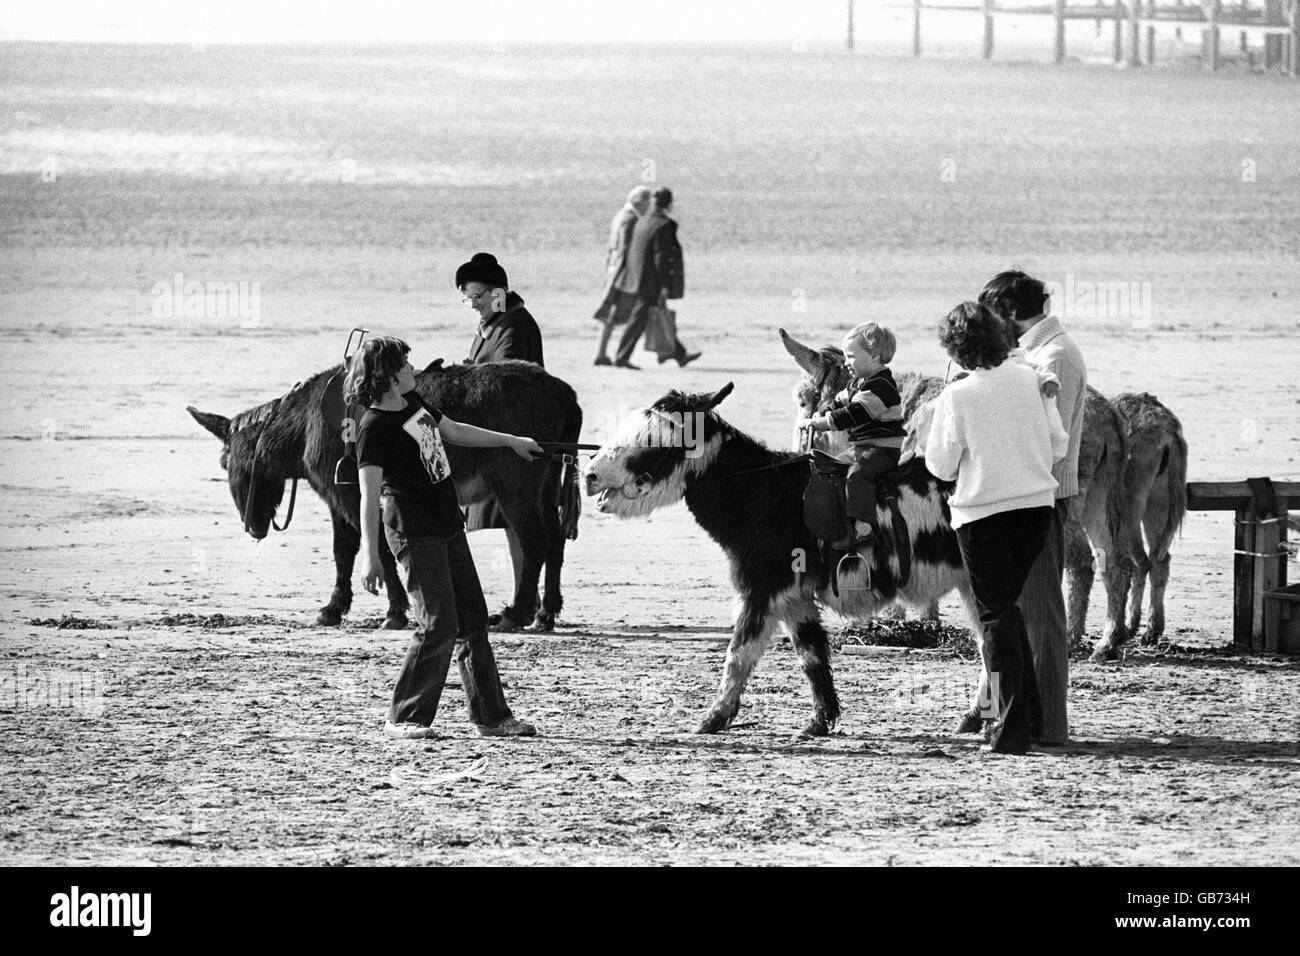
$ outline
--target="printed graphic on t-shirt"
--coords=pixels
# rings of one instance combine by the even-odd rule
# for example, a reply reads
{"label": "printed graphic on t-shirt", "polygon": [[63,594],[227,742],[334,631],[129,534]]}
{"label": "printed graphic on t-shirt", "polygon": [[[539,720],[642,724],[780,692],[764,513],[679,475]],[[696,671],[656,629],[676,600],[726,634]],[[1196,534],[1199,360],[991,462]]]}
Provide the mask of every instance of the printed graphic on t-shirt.
{"label": "printed graphic on t-shirt", "polygon": [[421,460],[432,482],[437,483],[449,477],[452,471],[433,417],[425,408],[421,408],[404,423],[403,429],[416,440],[419,446]]}

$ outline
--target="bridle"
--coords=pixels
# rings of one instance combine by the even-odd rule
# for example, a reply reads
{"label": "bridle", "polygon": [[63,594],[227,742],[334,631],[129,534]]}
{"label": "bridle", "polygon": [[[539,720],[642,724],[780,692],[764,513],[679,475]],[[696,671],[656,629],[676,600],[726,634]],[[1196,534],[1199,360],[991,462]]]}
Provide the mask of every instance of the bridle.
{"label": "bridle", "polygon": [[[251,524],[253,516],[261,457],[261,448],[262,442],[274,421],[285,398],[300,388],[302,383],[298,382],[283,396],[274,400],[249,418],[241,422],[236,431],[261,422],[263,426],[254,447],[253,457],[250,469],[250,481],[242,515],[245,532],[255,536]],[[295,475],[292,479],[290,498],[283,525],[276,524],[274,513],[270,520],[271,527],[278,532],[286,531],[293,517],[298,479]]]}

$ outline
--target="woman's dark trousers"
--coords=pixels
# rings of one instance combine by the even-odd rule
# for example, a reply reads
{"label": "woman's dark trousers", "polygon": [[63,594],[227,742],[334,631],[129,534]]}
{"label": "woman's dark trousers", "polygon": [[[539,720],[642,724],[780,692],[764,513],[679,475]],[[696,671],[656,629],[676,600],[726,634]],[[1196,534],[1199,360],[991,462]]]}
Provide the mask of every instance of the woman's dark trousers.
{"label": "woman's dark trousers", "polygon": [[391,551],[403,570],[405,585],[418,626],[408,648],[395,687],[388,719],[393,723],[413,722],[427,727],[434,720],[454,649],[472,722],[490,726],[512,715],[506,702],[488,636],[488,612],[465,531],[447,539],[432,537],[408,538],[386,524],[385,531]]}
{"label": "woman's dark trousers", "polygon": [[990,740],[994,752],[1025,753],[1041,723],[1041,711],[1032,655],[1024,623],[1016,603],[1031,568],[1045,542],[1052,511],[1050,507],[1020,509],[999,513],[964,525],[956,530],[963,561],[969,576],[983,632],[982,653],[992,699],[998,706]]}

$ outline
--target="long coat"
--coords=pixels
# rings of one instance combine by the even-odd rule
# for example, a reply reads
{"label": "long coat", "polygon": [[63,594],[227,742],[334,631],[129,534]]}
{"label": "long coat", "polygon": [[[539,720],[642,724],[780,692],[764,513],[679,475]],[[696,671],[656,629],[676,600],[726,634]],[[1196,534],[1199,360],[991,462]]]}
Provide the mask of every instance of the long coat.
{"label": "long coat", "polygon": [[684,270],[682,249],[677,237],[677,223],[661,210],[653,209],[638,220],[627,250],[623,277],[616,285],[620,291],[633,294],[645,301],[657,301],[661,290],[667,289],[667,299],[681,299],[684,294]]}
{"label": "long coat", "polygon": [[471,344],[465,364],[480,364],[516,359],[529,361],[544,367],[542,340],[540,330],[535,320],[525,307],[523,298],[511,290],[506,296],[504,312],[494,314],[488,322],[481,325]]}
{"label": "long coat", "polygon": [[611,321],[610,309],[617,303],[619,295],[617,287],[622,278],[626,264],[626,254],[639,218],[636,212],[630,204],[625,204],[612,220],[607,245],[606,275],[602,293],[601,303],[592,317],[602,321]]}
{"label": "long coat", "polygon": [[[483,364],[513,359],[526,360],[544,367],[541,333],[537,323],[525,307],[523,298],[512,291],[507,293],[504,312],[498,313],[476,333],[465,364]],[[494,497],[466,507],[466,526],[469,531],[491,528],[505,528],[507,525]]]}

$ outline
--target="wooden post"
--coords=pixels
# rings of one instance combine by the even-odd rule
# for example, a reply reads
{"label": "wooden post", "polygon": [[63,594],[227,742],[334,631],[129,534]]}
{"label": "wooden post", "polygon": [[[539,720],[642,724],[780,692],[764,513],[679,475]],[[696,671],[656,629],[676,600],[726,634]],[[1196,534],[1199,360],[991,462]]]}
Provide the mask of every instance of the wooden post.
{"label": "wooden post", "polygon": [[913,9],[914,13],[913,24],[913,36],[912,51],[914,57],[920,57],[922,49],[921,40],[921,22],[922,0],[913,0]]}
{"label": "wooden post", "polygon": [[1268,642],[1264,618],[1263,595],[1268,591],[1272,591],[1286,586],[1286,553],[1281,547],[1285,532],[1286,513],[1283,509],[1279,515],[1273,515],[1261,522],[1256,534],[1256,546],[1259,554],[1266,556],[1257,559],[1254,589],[1255,600],[1254,621],[1259,630],[1260,648],[1266,652],[1276,652],[1280,649],[1275,642]]}
{"label": "wooden post", "polygon": [[854,33],[854,4],[855,0],[847,0],[847,33],[846,42],[848,52],[853,53],[855,42]]}
{"label": "wooden post", "polygon": [[1196,482],[1187,484],[1188,510],[1232,510],[1235,515],[1233,569],[1233,643],[1252,652],[1277,651],[1276,647],[1267,646],[1267,630],[1264,619],[1264,593],[1286,586],[1288,554],[1285,549],[1288,509],[1300,503],[1300,482],[1252,478],[1242,482]]}
{"label": "wooden post", "polygon": [[1256,506],[1253,499],[1235,510],[1234,558],[1233,643],[1246,649],[1256,650],[1252,643],[1254,564],[1256,517]]}
{"label": "wooden post", "polygon": [[1130,42],[1129,61],[1130,67],[1137,67],[1141,65],[1141,27],[1140,22],[1141,0],[1129,0],[1129,38]]}
{"label": "wooden post", "polygon": [[1125,12],[1123,0],[1115,0],[1115,11],[1113,27],[1113,63],[1118,64],[1123,62],[1123,22],[1125,18]]}
{"label": "wooden post", "polygon": [[994,47],[994,18],[995,0],[982,0],[983,14],[983,58],[987,60],[992,58]]}
{"label": "wooden post", "polygon": [[1053,11],[1055,24],[1054,43],[1054,63],[1060,64],[1065,58],[1065,18],[1066,0],[1054,0]]}
{"label": "wooden post", "polygon": [[1206,52],[1209,69],[1214,72],[1219,68],[1220,46],[1220,29],[1219,24],[1220,0],[1208,0],[1207,18],[1208,26],[1203,32],[1203,43],[1207,48]]}
{"label": "wooden post", "polygon": [[[1155,29],[1154,25],[1148,25],[1146,29],[1146,63],[1154,66],[1155,58],[1156,42]],[[1151,17],[1154,13],[1154,0],[1146,0],[1146,7],[1147,15]]]}
{"label": "wooden post", "polygon": [[1290,23],[1291,31],[1289,37],[1287,60],[1288,60],[1288,71],[1291,77],[1300,79],[1300,0],[1291,0],[1290,9]]}
{"label": "wooden post", "polygon": [[1252,552],[1253,569],[1251,615],[1251,645],[1256,651],[1278,651],[1276,646],[1268,647],[1264,616],[1264,593],[1286,585],[1286,561],[1288,556],[1280,545],[1285,538],[1285,527],[1289,498],[1278,494],[1273,482],[1267,478],[1248,478],[1247,482],[1252,494],[1256,524],[1253,529],[1254,546]]}

